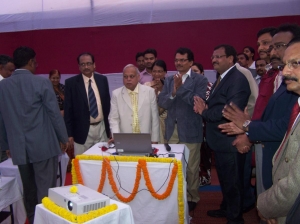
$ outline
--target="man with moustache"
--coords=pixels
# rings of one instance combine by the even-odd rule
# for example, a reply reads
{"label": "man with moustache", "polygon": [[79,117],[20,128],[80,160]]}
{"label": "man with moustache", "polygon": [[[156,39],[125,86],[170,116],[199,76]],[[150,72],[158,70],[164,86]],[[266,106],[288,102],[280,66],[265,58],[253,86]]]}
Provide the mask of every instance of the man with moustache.
{"label": "man with moustache", "polygon": [[[113,91],[112,95],[111,104],[111,108],[109,116],[109,121],[112,135],[115,133],[151,133],[151,138],[152,144],[157,144],[159,140],[159,117],[157,105],[156,96],[154,89],[145,85],[141,85],[138,81],[139,81],[139,76],[137,68],[133,64],[129,64],[124,67],[123,72],[123,82],[124,86],[117,89]],[[113,138],[109,141],[112,142]]]}
{"label": "man with moustache", "polygon": [[259,215],[264,221],[270,221],[267,223],[275,223],[282,224],[286,223],[286,217],[289,211],[292,207],[296,199],[300,192],[300,146],[299,142],[300,134],[300,120],[299,116],[300,100],[300,38],[295,38],[288,44],[284,54],[283,61],[284,65],[283,74],[288,91],[293,91],[298,96],[298,100],[295,102],[289,121],[289,126],[285,136],[281,144],[273,157],[273,167],[272,172],[273,180],[273,184],[269,189],[258,196],[257,203],[257,207]]}
{"label": "man with moustache", "polygon": [[144,53],[142,52],[138,52],[136,55],[135,60],[136,58],[136,64],[140,74],[142,72],[145,70],[144,59]]}
{"label": "man with moustache", "polygon": [[268,51],[272,40],[272,36],[273,36],[276,29],[275,27],[266,27],[268,28],[264,28],[258,31],[257,35],[257,39],[258,53],[260,58],[265,60],[268,63],[270,63],[270,56]]}
{"label": "man with moustache", "polygon": [[[223,112],[224,117],[232,121],[233,123],[218,126],[225,130],[221,131],[230,134],[247,133],[238,136],[235,142],[238,148],[242,153],[246,152],[248,148],[251,144],[250,142],[261,142],[261,144],[256,144],[256,168],[257,192],[259,194],[272,186],[272,159],[274,154],[281,142],[287,129],[291,110],[299,97],[295,94],[286,90],[286,84],[282,83],[279,89],[271,97],[261,118],[257,120],[250,118],[247,113],[244,114],[243,112],[233,105],[231,106],[227,105]],[[294,37],[300,37],[300,26],[293,24],[284,24],[279,27],[277,32],[273,37],[271,48],[271,56],[279,58],[281,65],[284,52],[288,42]],[[257,145],[262,146],[260,150]]]}
{"label": "man with moustache", "polygon": [[235,64],[237,60],[235,49],[229,45],[220,45],[215,47],[211,58],[214,69],[220,74],[220,76],[213,86],[210,97],[207,101],[207,104],[197,96],[195,98],[195,103],[194,108],[196,113],[200,114],[206,121],[206,135],[207,141],[211,149],[214,151],[216,167],[222,192],[223,198],[220,209],[207,211],[207,215],[213,217],[227,217],[227,224],[244,224],[243,213],[243,191],[245,154],[240,154],[232,143],[235,139],[235,136],[229,136],[222,134],[218,128],[218,125],[229,122],[222,116],[223,107],[228,103],[233,101],[237,104],[239,108],[244,109],[248,102],[249,97],[251,93],[249,83],[245,75],[238,70]]}
{"label": "man with moustache", "polygon": [[142,84],[146,83],[144,82],[148,82],[152,81],[153,78],[151,72],[152,74],[152,66],[155,61],[156,61],[157,57],[157,51],[154,49],[150,48],[146,50],[145,50],[143,55],[144,57],[144,62],[145,70],[141,72],[140,73],[140,78],[139,82]]}
{"label": "man with moustache", "polygon": [[256,70],[257,76],[256,74],[255,80],[258,86],[259,86],[261,79],[261,78],[266,72],[266,64],[267,64],[265,60],[260,58],[258,58],[255,62]]}
{"label": "man with moustache", "polygon": [[108,82],[106,77],[102,75],[94,73],[95,67],[94,56],[88,52],[80,54],[77,59],[78,64],[81,74],[77,75],[66,80],[65,85],[64,117],[68,133],[70,144],[74,145],[74,154],[77,155],[84,153],[88,149],[95,144],[101,141],[106,142],[110,136],[110,131],[108,119],[108,115],[110,110],[110,98]]}
{"label": "man with moustache", "polygon": [[189,150],[190,153],[187,168],[187,196],[189,208],[189,211],[193,211],[196,207],[197,203],[200,199],[198,191],[199,183],[199,175],[200,153],[201,144],[203,140],[203,128],[202,117],[195,114],[193,110],[194,102],[194,96],[198,96],[205,100],[207,85],[208,82],[206,77],[190,71],[194,61],[194,54],[189,48],[178,48],[175,54],[175,65],[178,72],[176,75],[165,78],[165,83],[162,91],[158,96],[158,105],[168,111],[167,117],[165,121],[166,128],[165,137],[169,144],[185,144]]}
{"label": "man with moustache", "polygon": [[[269,69],[269,71],[262,76],[259,87],[259,94],[256,103],[252,119],[257,120],[255,119],[260,119],[261,116],[267,104],[270,97],[272,96],[274,87],[274,81],[276,77],[278,69],[274,70],[273,69]],[[270,63],[270,56],[269,47],[272,41],[272,37],[276,31],[276,28],[272,27],[268,27],[268,28],[261,29],[257,34],[257,39],[258,51],[260,58],[265,60],[268,63]]]}

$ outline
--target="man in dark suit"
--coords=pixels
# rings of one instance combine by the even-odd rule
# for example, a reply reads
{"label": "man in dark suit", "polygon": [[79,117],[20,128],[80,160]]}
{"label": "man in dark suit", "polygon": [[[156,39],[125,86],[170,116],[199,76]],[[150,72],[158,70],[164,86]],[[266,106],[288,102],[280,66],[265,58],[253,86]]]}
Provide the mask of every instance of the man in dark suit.
{"label": "man in dark suit", "polygon": [[42,198],[48,196],[48,189],[56,186],[57,177],[58,157],[62,152],[60,147],[59,142],[63,143],[62,148],[64,152],[68,147],[68,138],[66,129],[56,99],[51,82],[47,79],[40,77],[34,75],[37,64],[34,50],[27,47],[20,47],[15,50],[13,55],[16,68],[17,68],[10,78],[5,79],[0,82],[0,145],[2,150],[7,150],[11,156],[14,165],[18,165],[19,170],[23,185],[24,199],[24,203],[30,224],[34,221],[35,206],[41,202]]}
{"label": "man in dark suit", "polygon": [[178,71],[177,75],[167,77],[162,91],[158,96],[158,105],[168,111],[167,117],[165,121],[166,127],[165,139],[172,144],[185,144],[188,148],[190,152],[187,170],[187,196],[190,211],[194,210],[199,200],[200,200],[198,191],[199,183],[199,175],[200,153],[201,144],[203,140],[203,131],[202,118],[193,112],[194,96],[198,96],[205,100],[205,96],[208,82],[205,76],[200,75],[191,71],[191,66],[193,65],[194,57],[193,52],[187,48],[180,48],[176,51],[175,58],[175,65]]}
{"label": "man in dark suit", "polygon": [[[224,116],[234,122],[219,126],[224,130],[222,131],[231,134],[239,134],[236,141],[237,145],[241,145],[241,151],[245,145],[251,145],[250,141],[253,142],[262,142],[262,152],[256,151],[256,154],[262,153],[261,175],[262,179],[262,190],[256,192],[259,194],[263,192],[272,186],[272,159],[282,140],[287,129],[290,115],[293,106],[298,98],[297,94],[290,92],[286,89],[286,84],[282,83],[278,90],[271,96],[260,120],[258,119],[250,121],[250,117],[234,106],[229,106],[224,109]],[[270,49],[271,58],[278,60],[281,65],[286,46],[293,37],[300,37],[300,26],[293,24],[283,24],[278,28],[277,32],[273,37]],[[258,155],[256,155],[256,163],[258,160]],[[241,134],[247,131],[247,134]]]}
{"label": "man in dark suit", "polygon": [[69,138],[69,142],[74,145],[74,151],[75,155],[81,154],[98,142],[106,142],[110,136],[110,130],[108,121],[108,117],[110,109],[110,98],[107,78],[102,75],[94,73],[95,67],[94,56],[89,53],[83,53],[78,56],[77,60],[81,74],[70,78],[65,81],[65,87],[64,116]]}
{"label": "man in dark suit", "polygon": [[218,125],[229,121],[222,116],[223,107],[230,102],[235,102],[239,108],[244,109],[248,103],[248,99],[251,93],[248,81],[244,75],[234,65],[237,61],[235,49],[229,45],[220,45],[215,48],[211,58],[214,69],[221,75],[215,83],[212,88],[211,94],[206,103],[198,97],[195,97],[195,112],[199,113],[206,120],[207,124],[206,129],[207,141],[209,145],[214,151],[217,172],[221,187],[223,196],[223,200],[221,204],[220,209],[216,210],[208,211],[208,215],[214,217],[222,217],[226,216],[229,224],[245,223],[242,216],[243,200],[243,174],[245,158],[245,154],[242,154],[237,151],[236,147],[232,145],[235,136],[227,136],[226,134],[222,134],[218,128]]}

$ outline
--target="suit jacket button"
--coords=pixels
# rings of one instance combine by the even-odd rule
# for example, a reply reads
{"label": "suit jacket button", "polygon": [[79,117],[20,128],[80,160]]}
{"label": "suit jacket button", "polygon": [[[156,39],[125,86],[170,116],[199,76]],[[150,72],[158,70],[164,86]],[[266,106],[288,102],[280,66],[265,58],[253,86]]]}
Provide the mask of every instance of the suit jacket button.
{"label": "suit jacket button", "polygon": [[286,157],[285,160],[286,163],[290,160]]}

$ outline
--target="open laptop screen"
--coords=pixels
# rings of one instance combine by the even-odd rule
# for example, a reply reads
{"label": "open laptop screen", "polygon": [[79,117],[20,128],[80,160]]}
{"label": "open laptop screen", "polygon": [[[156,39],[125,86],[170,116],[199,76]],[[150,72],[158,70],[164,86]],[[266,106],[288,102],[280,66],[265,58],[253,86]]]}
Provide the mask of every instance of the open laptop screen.
{"label": "open laptop screen", "polygon": [[142,153],[140,154],[146,153],[150,153],[152,152],[151,139],[151,135],[148,133],[115,133],[113,134],[114,138],[114,142],[117,152],[124,153]]}

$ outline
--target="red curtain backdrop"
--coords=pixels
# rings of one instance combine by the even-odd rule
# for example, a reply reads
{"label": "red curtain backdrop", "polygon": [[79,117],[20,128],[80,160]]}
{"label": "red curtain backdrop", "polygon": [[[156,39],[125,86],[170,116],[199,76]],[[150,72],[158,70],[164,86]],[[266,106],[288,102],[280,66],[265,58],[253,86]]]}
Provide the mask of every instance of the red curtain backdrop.
{"label": "red curtain backdrop", "polygon": [[195,53],[195,61],[202,63],[207,70],[212,68],[210,59],[214,46],[224,43],[232,45],[236,48],[237,52],[241,52],[244,46],[249,45],[256,49],[256,37],[257,31],[264,27],[273,26],[278,26],[284,23],[300,23],[300,16],[286,16],[282,17],[217,20],[179,22],[154,24],[119,26],[84,28],[41,30],[7,33],[0,33],[1,44],[0,49],[0,54],[7,54],[12,56],[13,50],[19,46],[30,46],[36,51],[38,65],[37,74],[46,74],[52,69],[59,69],[62,74],[74,74],[79,73],[76,58],[80,53],[88,51],[95,55],[96,69],[98,72],[105,73],[121,72],[125,65],[131,63],[135,63],[135,56],[136,52],[143,51],[147,48],[155,48],[158,53],[158,58],[167,61],[168,70],[175,70],[174,63],[174,53],[178,47],[188,47]]}

